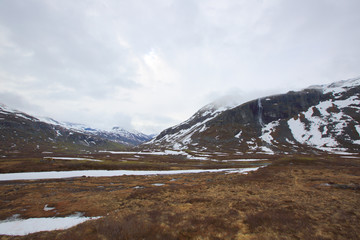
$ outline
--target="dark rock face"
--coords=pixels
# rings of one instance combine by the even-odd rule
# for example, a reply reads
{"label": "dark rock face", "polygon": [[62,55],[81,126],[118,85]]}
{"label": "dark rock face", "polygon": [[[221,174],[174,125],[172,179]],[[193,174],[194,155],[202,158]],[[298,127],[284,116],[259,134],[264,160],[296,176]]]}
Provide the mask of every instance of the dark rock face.
{"label": "dark rock face", "polygon": [[327,98],[320,91],[316,90],[306,90],[301,92],[290,92],[286,94],[270,97],[268,101],[263,101],[263,109],[264,107],[263,116],[264,122],[267,123],[281,119],[287,119],[298,114],[303,111],[307,110],[308,108],[317,104],[321,101]]}
{"label": "dark rock face", "polygon": [[[322,94],[319,90],[307,90],[302,92],[290,92],[286,94],[273,96],[251,101],[229,110],[220,115],[209,124],[213,124],[216,126],[223,126],[225,124],[233,125],[246,124],[258,124],[261,126],[259,119],[262,119],[261,123],[266,124],[281,119],[287,119],[306,110],[310,107],[317,104],[322,100],[328,98]],[[260,102],[262,107],[258,106]]]}

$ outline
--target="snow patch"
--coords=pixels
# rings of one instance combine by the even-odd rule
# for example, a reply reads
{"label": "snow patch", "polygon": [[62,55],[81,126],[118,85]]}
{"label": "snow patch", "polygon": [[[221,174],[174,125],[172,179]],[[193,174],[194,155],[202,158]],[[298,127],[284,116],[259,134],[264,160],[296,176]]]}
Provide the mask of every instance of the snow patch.
{"label": "snow patch", "polygon": [[46,204],[43,209],[45,211],[50,211],[55,210],[55,207],[50,207]]}
{"label": "snow patch", "polygon": [[238,133],[233,137],[240,139],[242,132],[242,130],[240,130],[239,133]]}
{"label": "snow patch", "polygon": [[262,136],[259,138],[261,139],[267,143],[270,144],[272,144],[273,138],[271,135],[272,133],[279,124],[279,121],[274,121],[269,123],[262,128]]}
{"label": "snow patch", "polygon": [[164,186],[166,184],[160,183],[155,183],[151,185],[155,186]]}
{"label": "snow patch", "polygon": [[275,155],[274,151],[269,148],[265,146],[261,146],[260,149],[261,151],[267,154],[273,155],[274,153]]}
{"label": "snow patch", "polygon": [[44,157],[44,159],[48,159],[61,160],[68,160],[72,161],[70,160],[86,161],[102,162],[103,162],[103,160],[93,159],[86,158],[82,158],[66,157]]}
{"label": "snow patch", "polygon": [[32,233],[43,231],[49,231],[67,229],[89,220],[101,218],[99,217],[85,217],[77,215],[74,215],[66,217],[43,218],[15,219],[11,219],[0,221],[0,235],[18,235],[23,236]]}
{"label": "snow patch", "polygon": [[257,169],[251,168],[242,168],[240,169],[201,169],[179,170],[160,170],[141,171],[133,170],[90,170],[68,171],[62,171],[40,172],[30,172],[12,173],[8,173],[0,174],[0,181],[28,180],[51,179],[73,178],[78,177],[108,177],[128,175],[135,175],[139,176],[148,175],[166,175],[187,174],[213,172],[241,171],[245,172],[248,171],[254,171]]}
{"label": "snow patch", "polygon": [[[309,145],[315,147],[319,149],[328,151],[335,148],[339,145],[335,138],[337,136],[343,134],[345,128],[352,119],[352,118],[342,112],[329,112],[327,111],[330,107],[335,106],[340,110],[346,107],[350,107],[354,104],[359,104],[360,102],[354,96],[344,100],[330,100],[319,103],[315,108],[319,110],[321,116],[314,116],[314,112],[313,107],[309,108],[307,111],[302,113],[305,119],[304,122],[300,120],[300,114],[297,119],[293,118],[287,122],[295,140],[300,143]],[[329,126],[334,126],[330,129]]]}
{"label": "snow patch", "polygon": [[223,160],[223,162],[248,162],[263,161],[269,161],[269,159],[232,159],[230,160]]}
{"label": "snow patch", "polygon": [[360,125],[356,125],[355,127],[360,137]]}

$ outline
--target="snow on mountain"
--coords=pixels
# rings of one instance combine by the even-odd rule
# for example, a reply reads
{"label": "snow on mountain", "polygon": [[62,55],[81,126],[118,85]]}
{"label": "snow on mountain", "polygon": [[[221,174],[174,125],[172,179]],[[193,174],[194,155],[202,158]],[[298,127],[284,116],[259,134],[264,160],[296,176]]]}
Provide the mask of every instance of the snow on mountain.
{"label": "snow on mountain", "polygon": [[42,117],[36,116],[36,117],[39,121],[54,125],[57,125],[70,130],[84,132],[95,132],[100,131],[100,130],[92,128],[86,125],[78,123],[65,122],[61,122],[48,117]]}
{"label": "snow on mountain", "polygon": [[51,118],[43,117],[37,117],[40,121],[55,125],[57,125],[70,130],[88,134],[96,135],[110,140],[119,142],[124,144],[137,145],[147,141],[152,137],[142,133],[135,130],[127,130],[118,126],[114,127],[109,131],[98,129],[93,128],[83,124],[67,122],[63,122],[57,121]]}
{"label": "snow on mountain", "polygon": [[[324,94],[330,94],[331,98],[321,102],[287,121],[289,126],[289,127],[296,141],[300,143],[309,145],[322,150],[338,150],[342,145],[339,141],[349,140],[351,142],[356,144],[357,140],[352,140],[351,136],[347,132],[349,127],[355,129],[359,126],[360,94],[359,88],[360,86],[360,78],[354,78],[356,79],[345,80],[326,85],[324,85],[320,88]],[[355,90],[354,94],[347,94],[350,90]],[[300,116],[303,116],[303,121]]]}
{"label": "snow on mountain", "polygon": [[[50,138],[55,142],[54,138],[68,134],[73,135],[75,134],[84,136],[82,140],[86,146],[95,141],[85,139],[97,138],[111,141],[126,145],[137,145],[151,139],[151,137],[134,130],[128,131],[119,127],[115,127],[110,131],[101,130],[90,127],[83,124],[67,122],[63,122],[52,119],[53,118],[32,116],[22,112],[10,108],[4,105],[0,105],[0,123],[3,132],[8,131],[17,132],[17,131],[21,132],[23,127],[21,124],[25,124],[29,125],[28,136],[23,138],[25,139],[31,135],[31,131],[36,132],[46,129],[51,136],[53,131],[56,135]],[[66,133],[62,132],[66,129]],[[43,127],[40,126],[47,126]]]}
{"label": "snow on mountain", "polygon": [[211,148],[216,149],[220,148],[233,151],[270,153],[275,152],[308,152],[318,151],[341,152],[359,152],[360,148],[360,77],[324,85],[312,86],[301,91],[260,98],[237,106],[225,107],[210,104],[201,109],[185,122],[165,130],[149,143],[155,146],[164,146],[175,149],[182,148],[198,149]]}
{"label": "snow on mountain", "polygon": [[225,101],[224,99],[220,99],[222,100],[211,103],[207,105],[202,108],[191,117],[187,120],[181,123],[162,132],[146,144],[156,144],[163,142],[172,143],[172,147],[178,150],[184,148],[192,142],[191,138],[195,133],[199,133],[204,132],[207,128],[206,123],[215,118],[220,114],[225,111],[235,106],[233,101]]}
{"label": "snow on mountain", "polygon": [[[30,120],[34,120],[37,119],[23,112],[10,108],[7,106],[3,104],[0,104],[0,113],[5,115],[10,114],[16,115],[15,116],[15,117],[19,117]],[[0,120],[4,120],[2,119],[0,119]]]}
{"label": "snow on mountain", "polygon": [[[306,89],[317,90],[323,92],[324,98],[315,105],[282,122],[286,122],[294,141],[287,139],[287,142],[295,145],[295,142],[307,146],[320,150],[333,152],[337,152],[358,149],[360,135],[355,133],[354,129],[357,129],[359,125],[360,101],[360,78],[345,80],[325,85],[312,86]],[[261,139],[268,144],[276,147],[277,143],[273,136],[276,132],[280,132],[285,126],[281,126],[278,120],[269,123],[262,128],[262,134]]]}
{"label": "snow on mountain", "polygon": [[150,140],[151,138],[151,136],[144,134],[136,130],[127,130],[123,128],[119,127],[113,127],[111,131],[112,132],[116,133],[128,138],[141,138]]}

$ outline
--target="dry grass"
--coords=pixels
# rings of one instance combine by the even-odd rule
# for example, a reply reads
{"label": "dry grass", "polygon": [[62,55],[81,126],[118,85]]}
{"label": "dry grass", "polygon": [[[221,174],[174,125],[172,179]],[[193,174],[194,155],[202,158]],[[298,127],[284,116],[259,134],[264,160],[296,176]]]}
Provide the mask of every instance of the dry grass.
{"label": "dry grass", "polygon": [[[30,181],[19,183],[0,183],[1,198],[0,207],[0,219],[4,219],[19,212],[24,217],[65,216],[78,211],[83,212],[88,216],[105,216],[100,219],[87,222],[67,230],[37,233],[22,237],[14,237],[2,236],[1,239],[150,239],[360,239],[360,189],[360,159],[341,159],[329,156],[315,158],[303,157],[285,157],[274,160],[272,165],[247,175],[215,173],[210,173],[169,176],[127,176],[107,178],[85,178],[66,180]],[[56,211],[44,212],[43,208],[45,204],[56,207]],[[152,183],[166,183],[162,187],[153,186]],[[135,186],[143,186],[143,189],[134,189]]]}

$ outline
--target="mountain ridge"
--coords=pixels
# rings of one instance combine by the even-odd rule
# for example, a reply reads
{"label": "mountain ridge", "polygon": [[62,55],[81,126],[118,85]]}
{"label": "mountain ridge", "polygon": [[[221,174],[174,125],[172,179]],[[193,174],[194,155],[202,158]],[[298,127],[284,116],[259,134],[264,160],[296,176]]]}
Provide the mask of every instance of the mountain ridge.
{"label": "mountain ridge", "polygon": [[[358,152],[360,136],[359,114],[360,104],[360,77],[328,84],[311,86],[302,90],[258,98],[228,109],[222,110],[217,114],[201,116],[202,108],[186,121],[163,131],[151,141],[147,145],[177,149],[184,149],[188,148],[197,150],[214,149],[220,149],[231,151],[272,153],[277,152],[286,153],[299,152],[343,151]],[[216,113],[216,108],[211,111]]]}

